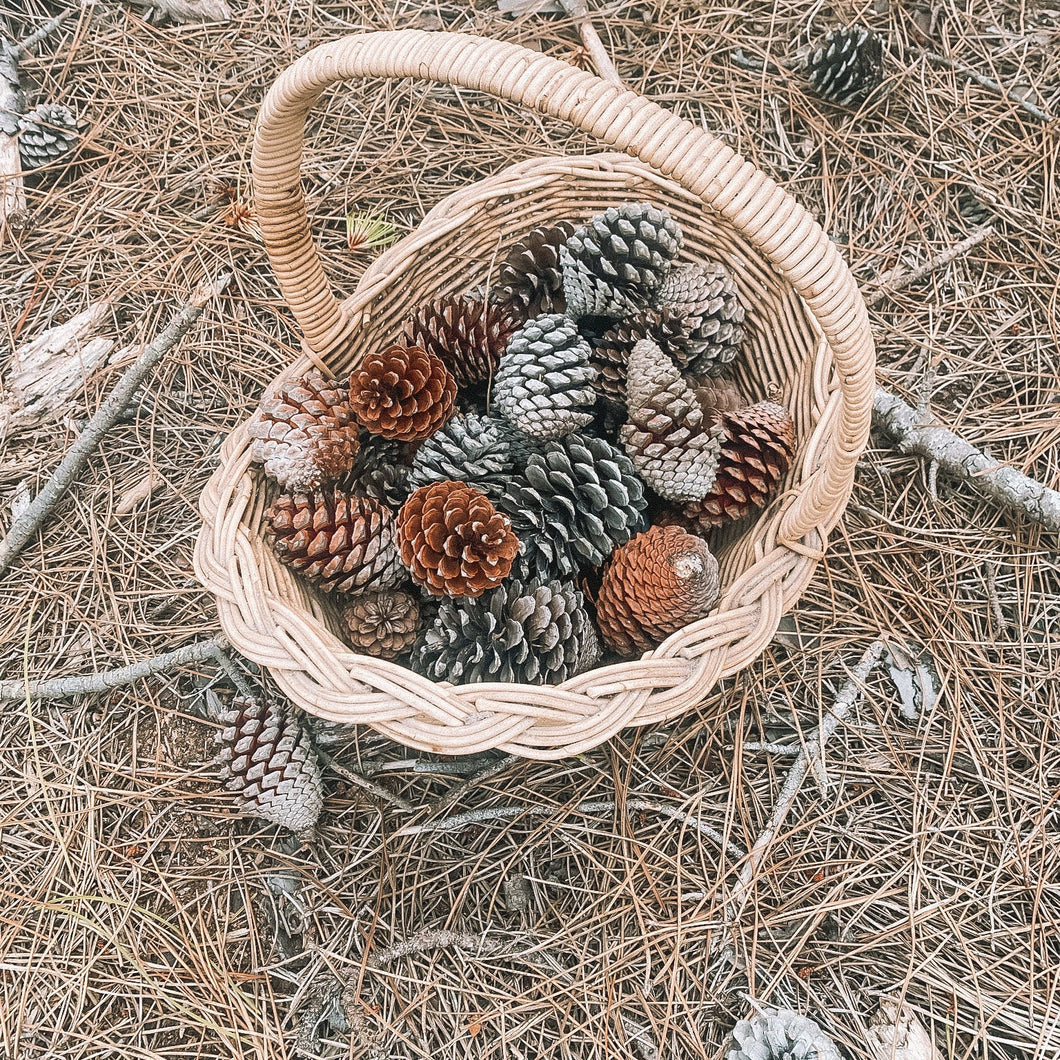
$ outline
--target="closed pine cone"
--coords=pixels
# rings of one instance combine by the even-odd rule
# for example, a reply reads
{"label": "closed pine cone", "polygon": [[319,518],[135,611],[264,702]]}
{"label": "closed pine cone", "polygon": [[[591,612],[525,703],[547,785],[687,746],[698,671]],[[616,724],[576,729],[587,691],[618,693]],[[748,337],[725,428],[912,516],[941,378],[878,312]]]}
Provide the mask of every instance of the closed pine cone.
{"label": "closed pine cone", "polygon": [[420,307],[405,324],[405,340],[408,344],[422,347],[445,363],[454,377],[458,389],[462,390],[492,378],[509,338],[519,323],[519,317],[510,306],[493,302],[489,303],[467,296],[447,296],[432,301]]}
{"label": "closed pine cone", "polygon": [[646,651],[686,625],[706,616],[719,597],[718,564],[704,540],[675,526],[653,526],[616,550],[605,570],[596,601],[598,623],[605,641],[612,650],[624,656]]}
{"label": "closed pine cone", "polygon": [[410,593],[398,590],[365,593],[352,599],[343,610],[343,618],[348,630],[348,640],[354,648],[382,659],[393,659],[412,646],[417,636],[420,625],[420,609],[418,599]]}
{"label": "closed pine cone", "polygon": [[462,482],[447,480],[426,485],[415,490],[398,514],[399,543],[401,558],[415,582],[434,595],[476,597],[500,584],[508,575],[520,544],[509,518],[495,509],[486,495]]}
{"label": "closed pine cone", "polygon": [[370,588],[380,590],[398,585],[407,578],[397,551],[397,530],[392,512],[373,498],[351,495],[339,488],[307,494],[281,495],[267,512],[267,535],[280,560],[314,581],[325,592],[336,591],[358,593]]}
{"label": "closed pine cone", "polygon": [[496,294],[498,300],[510,302],[519,307],[523,315],[529,319],[544,313],[563,313],[566,306],[560,262],[560,248],[575,231],[574,222],[561,221],[553,225],[536,228],[514,244],[499,270]]}
{"label": "closed pine cone", "polygon": [[252,440],[251,456],[287,491],[304,492],[341,477],[352,468],[358,449],[358,426],[353,418],[346,387],[314,371],[299,379],[283,383],[263,398],[258,415],[248,427]]}
{"label": "closed pine cone", "polygon": [[720,421],[723,414],[745,408],[748,403],[737,384],[730,379],[720,377],[693,381],[693,388],[708,423],[712,425]]}
{"label": "closed pine cone", "polygon": [[626,379],[629,356],[637,342],[650,338],[683,371],[690,360],[688,337],[684,319],[668,309],[649,309],[615,322],[593,343],[590,363],[598,370],[595,385],[597,392],[615,403],[624,404],[626,397]]}
{"label": "closed pine cone", "polygon": [[457,388],[452,374],[440,357],[418,346],[394,345],[378,353],[368,355],[350,378],[350,402],[354,415],[369,432],[400,441],[417,441],[429,437],[444,424],[452,412]]}
{"label": "closed pine cone", "polygon": [[721,450],[715,484],[703,501],[685,506],[685,513],[704,530],[737,520],[754,509],[763,507],[772,497],[789,468],[795,449],[794,423],[788,408],[766,400],[737,411],[724,414],[715,430],[720,438]]}
{"label": "closed pine cone", "polygon": [[809,52],[803,63],[803,70],[815,90],[824,98],[839,105],[855,105],[864,102],[883,82],[883,40],[866,26],[835,27],[828,32],[822,44]]}

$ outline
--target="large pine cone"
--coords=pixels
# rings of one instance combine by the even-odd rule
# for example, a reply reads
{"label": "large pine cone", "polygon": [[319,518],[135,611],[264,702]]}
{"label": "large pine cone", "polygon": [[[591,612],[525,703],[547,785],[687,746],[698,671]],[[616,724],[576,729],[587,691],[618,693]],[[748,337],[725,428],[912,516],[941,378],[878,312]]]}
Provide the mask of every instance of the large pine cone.
{"label": "large pine cone", "polygon": [[310,494],[281,495],[266,513],[266,533],[280,560],[314,581],[325,592],[359,593],[368,589],[383,590],[400,584],[407,579],[397,550],[397,530],[392,512],[373,498],[351,495],[337,488]]}
{"label": "large pine cone", "polygon": [[434,595],[476,597],[498,585],[509,573],[520,544],[509,518],[496,510],[483,492],[456,481],[442,481],[415,490],[398,515],[399,545],[402,560],[416,581]]}
{"label": "large pine cone", "polygon": [[472,601],[442,601],[435,622],[428,628],[414,650],[414,658],[422,672],[433,679],[458,683],[496,681],[538,684],[560,682],[595,665],[600,655],[599,637],[585,608],[583,594],[572,586],[553,581],[544,583],[509,580],[498,588]]}
{"label": "large pine cone", "polygon": [[257,415],[248,428],[252,440],[251,455],[285,490],[302,493],[339,478],[351,469],[358,451],[358,426],[353,419],[346,388],[333,379],[327,379],[315,370],[303,378],[281,384],[277,391],[266,393]]}
{"label": "large pine cone", "polygon": [[375,354],[369,354],[350,378],[350,402],[354,415],[369,432],[400,441],[417,441],[429,437],[447,421],[452,411],[456,395],[456,385],[452,374],[440,358],[418,346],[395,345]]}
{"label": "large pine cone", "polygon": [[592,421],[596,395],[592,384],[597,371],[589,364],[590,348],[572,322],[560,315],[546,314],[532,320],[512,335],[493,384],[493,410],[529,437],[539,440],[548,440],[572,433]]}
{"label": "large pine cone", "polygon": [[704,530],[739,519],[754,509],[763,507],[772,497],[789,468],[795,449],[794,423],[788,408],[766,400],[733,413],[724,414],[715,430],[720,439],[721,447],[715,484],[703,501],[685,506],[685,514]]}
{"label": "large pine cone", "polygon": [[863,103],[883,81],[883,43],[881,38],[866,26],[837,27],[828,32],[823,43],[808,54],[803,64],[803,70],[815,90],[824,98],[839,105],[853,105]]}
{"label": "large pine cone", "polygon": [[311,832],[323,808],[323,788],[320,765],[309,733],[286,701],[271,702],[262,694],[261,698],[236,697],[220,719],[226,727],[215,737],[222,747],[219,756],[226,788],[238,794],[244,811],[302,834]]}
{"label": "large pine cone", "polygon": [[627,404],[629,422],[620,429],[619,439],[640,477],[662,497],[673,501],[694,501],[703,499],[714,485],[720,451],[720,441],[705,423],[703,411],[692,389],[657,345],[649,340],[642,340],[635,346],[628,363]]}
{"label": "large pine cone", "polygon": [[537,228],[514,244],[500,268],[495,295],[498,301],[509,302],[518,307],[523,317],[529,319],[545,313],[563,313],[566,307],[560,263],[560,249],[574,232],[576,227],[573,222],[562,221],[550,226]]}
{"label": "large pine cone", "polygon": [[687,330],[684,318],[667,309],[642,311],[630,317],[616,322],[593,343],[590,362],[597,370],[595,385],[597,392],[616,404],[624,404],[626,399],[626,380],[628,359],[635,345],[643,339],[651,339],[680,370],[687,368],[690,356]]}
{"label": "large pine cone", "polygon": [[405,341],[410,345],[422,347],[439,358],[450,370],[460,391],[491,379],[512,333],[518,325],[521,314],[516,314],[511,307],[466,296],[446,296],[421,306],[405,324]]}
{"label": "large pine cone", "polygon": [[611,649],[624,656],[646,651],[686,625],[707,615],[719,597],[718,564],[704,540],[675,526],[654,526],[616,550],[604,573],[596,601],[598,623],[606,643]]}
{"label": "large pine cone", "polygon": [[412,646],[416,639],[420,626],[420,608],[418,599],[411,593],[397,590],[369,592],[353,598],[343,610],[343,619],[348,631],[348,642],[358,650],[382,659],[393,659]]}
{"label": "large pine cone", "polygon": [[44,103],[38,105],[19,117],[18,146],[22,165],[27,171],[44,167],[75,150],[80,140],[80,129],[76,118],[70,109],[60,104]]}
{"label": "large pine cone", "polygon": [[835,1044],[816,1022],[791,1010],[777,1009],[771,1012],[754,1013],[750,1019],[738,1021],[733,1030],[731,1043],[724,1060],[840,1060],[840,1055]]}
{"label": "large pine cone", "polygon": [[576,320],[588,316],[624,317],[646,307],[665,277],[681,246],[681,230],[666,210],[646,203],[632,203],[608,209],[574,232],[560,250],[567,315]]}

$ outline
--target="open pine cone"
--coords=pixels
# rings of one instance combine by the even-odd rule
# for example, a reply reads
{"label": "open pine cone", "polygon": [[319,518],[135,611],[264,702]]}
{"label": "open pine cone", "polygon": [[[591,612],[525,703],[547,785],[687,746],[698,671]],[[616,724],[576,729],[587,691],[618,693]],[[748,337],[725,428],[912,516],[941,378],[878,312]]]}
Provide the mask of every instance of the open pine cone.
{"label": "open pine cone", "polygon": [[560,263],[560,248],[575,231],[575,224],[568,221],[560,221],[553,225],[536,228],[512,246],[500,268],[495,296],[497,300],[518,306],[525,318],[530,319],[544,313],[562,313],[565,309],[562,274]]}
{"label": "open pine cone", "polygon": [[802,65],[803,71],[817,93],[829,101],[839,105],[856,105],[862,103],[883,83],[883,40],[866,26],[854,25],[849,27],[837,27],[828,32],[822,44],[807,53]]}
{"label": "open pine cone", "polygon": [[343,620],[346,625],[350,644],[359,650],[382,659],[393,659],[412,646],[418,634],[421,616],[419,602],[412,593],[399,590],[386,590],[378,592],[369,592],[353,598],[343,610]]}

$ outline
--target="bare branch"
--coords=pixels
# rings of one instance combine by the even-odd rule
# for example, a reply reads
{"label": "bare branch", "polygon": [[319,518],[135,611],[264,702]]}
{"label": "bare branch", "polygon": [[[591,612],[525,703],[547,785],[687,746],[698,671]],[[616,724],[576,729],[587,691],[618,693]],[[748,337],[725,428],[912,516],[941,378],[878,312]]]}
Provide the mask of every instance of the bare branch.
{"label": "bare branch", "polygon": [[949,58],[927,50],[919,50],[919,54],[924,58],[949,69],[961,76],[966,77],[996,94],[1005,101],[1017,105],[1033,117],[1043,122],[1050,122],[1054,119],[1052,115],[1028,101],[1017,98],[1007,91],[995,80]]}
{"label": "bare branch", "polygon": [[410,803],[379,785],[342,765],[316,745],[316,752],[322,763],[348,781],[377,797],[383,799],[403,812],[410,813],[415,812],[416,808]]}

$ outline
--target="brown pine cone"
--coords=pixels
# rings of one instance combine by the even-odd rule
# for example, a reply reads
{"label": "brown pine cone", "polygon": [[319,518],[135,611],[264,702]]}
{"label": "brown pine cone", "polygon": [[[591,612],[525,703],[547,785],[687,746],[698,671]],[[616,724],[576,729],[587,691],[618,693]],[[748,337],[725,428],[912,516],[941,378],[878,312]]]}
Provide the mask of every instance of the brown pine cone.
{"label": "brown pine cone", "polygon": [[492,378],[509,338],[520,322],[521,315],[514,312],[511,306],[486,302],[466,296],[450,296],[440,298],[420,307],[404,325],[405,342],[421,347],[439,358],[451,371],[458,387],[462,390]]}
{"label": "brown pine cone", "polygon": [[325,592],[361,593],[367,589],[382,590],[398,585],[406,579],[397,550],[397,530],[392,512],[373,498],[351,495],[339,488],[309,494],[281,495],[267,512],[266,535],[281,561],[315,582]]}
{"label": "brown pine cone", "polygon": [[761,508],[771,499],[789,468],[795,449],[795,433],[793,420],[788,408],[769,401],[763,401],[735,412],[725,413],[714,430],[720,438],[721,452],[714,487],[703,500],[686,506],[684,511],[703,530],[737,520],[756,508]]}
{"label": "brown pine cone", "polygon": [[439,357],[418,346],[393,345],[379,353],[368,355],[350,378],[350,403],[355,417],[371,433],[404,442],[423,440],[440,428],[451,415],[456,395],[456,384],[450,371]]}
{"label": "brown pine cone", "polygon": [[684,319],[668,310],[643,310],[634,315],[616,322],[593,343],[590,362],[597,370],[596,391],[618,404],[623,404],[626,398],[625,385],[629,355],[636,343],[644,339],[652,339],[680,370],[688,365],[689,355],[688,339]]}
{"label": "brown pine cone", "polygon": [[616,550],[605,570],[596,601],[598,623],[605,641],[612,650],[624,656],[646,651],[686,625],[706,616],[719,597],[718,564],[704,540],[676,526],[653,526]]}
{"label": "brown pine cone", "polygon": [[708,423],[713,424],[719,421],[724,413],[732,412],[747,407],[747,401],[736,384],[732,380],[725,378],[707,378],[693,382],[692,385],[697,399],[702,407]]}
{"label": "brown pine cone", "polygon": [[402,561],[411,572],[414,581],[435,595],[476,597],[498,585],[510,572],[519,544],[508,517],[497,512],[485,494],[461,482],[446,480],[426,485],[415,490],[398,514],[399,547]]}
{"label": "brown pine cone", "polygon": [[347,389],[336,381],[325,378],[315,370],[303,378],[283,383],[276,391],[266,392],[258,414],[247,429],[253,441],[250,454],[285,490],[303,492],[339,478],[351,468],[358,450],[358,426],[353,418]]}
{"label": "brown pine cone", "polygon": [[528,319],[547,313],[563,313],[566,305],[564,294],[559,249],[575,231],[575,223],[561,220],[554,225],[536,228],[514,244],[500,267],[495,295],[498,301],[512,303],[519,308],[521,315]]}
{"label": "brown pine cone", "polygon": [[355,598],[343,609],[343,619],[349,631],[349,643],[355,648],[382,659],[392,659],[411,647],[417,636],[421,617],[418,599],[409,592],[394,590],[365,593]]}

